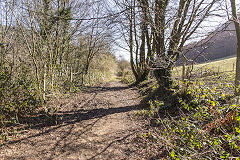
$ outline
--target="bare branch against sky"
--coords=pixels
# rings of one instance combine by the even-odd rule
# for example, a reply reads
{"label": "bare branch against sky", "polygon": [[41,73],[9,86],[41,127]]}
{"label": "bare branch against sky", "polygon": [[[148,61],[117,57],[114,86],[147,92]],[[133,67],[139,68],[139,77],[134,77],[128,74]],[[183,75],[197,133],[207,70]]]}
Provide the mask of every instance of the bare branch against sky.
{"label": "bare branch against sky", "polygon": [[[129,60],[129,52],[127,44],[124,41],[125,37],[119,32],[124,30],[123,25],[124,27],[124,19],[128,17],[125,16],[129,9],[123,4],[128,1],[122,0],[118,1],[114,0],[105,0],[101,1],[89,0],[80,0],[77,2],[71,1],[72,6],[74,6],[73,12],[73,16],[70,18],[64,20],[72,21],[70,22],[76,21],[80,24],[90,25],[89,21],[97,20],[101,20],[106,21],[103,23],[107,23],[112,26],[110,28],[114,31],[111,32],[113,41],[112,48],[117,56],[125,57],[124,58]],[[197,41],[203,38],[206,34],[208,32],[212,31],[220,25],[226,22],[231,16],[229,13],[230,2],[229,0],[223,0],[215,4],[215,12],[212,12],[210,18],[206,19],[206,21],[202,23],[202,27],[199,27],[198,34],[193,35],[193,37],[186,43],[190,43],[193,41]],[[5,10],[8,9],[6,2],[9,3],[8,4],[15,1],[4,1],[1,0],[0,11],[1,24],[3,24],[8,16],[8,23],[15,23],[14,18],[10,20],[13,16],[11,16],[11,11],[7,16]],[[95,15],[97,14],[93,14],[92,10],[89,10],[88,7],[93,7],[96,3],[100,3],[105,7],[101,9],[101,14]],[[20,11],[15,13],[15,16],[21,16],[21,11],[28,10],[31,8],[27,8],[23,5],[17,5],[12,9]],[[174,0],[170,0],[171,5],[168,6],[169,13],[179,4]],[[78,8],[82,8],[85,7],[85,13],[82,13],[83,10],[80,11]],[[72,30],[77,33],[78,32],[82,32],[76,28]],[[239,6],[240,0],[236,0],[237,6]],[[55,18],[67,18],[65,17],[60,17],[56,15]],[[227,5],[223,5],[225,1],[228,1]],[[117,25],[120,22],[122,26]],[[17,1],[14,3],[22,3]],[[33,13],[34,8],[32,8]]]}

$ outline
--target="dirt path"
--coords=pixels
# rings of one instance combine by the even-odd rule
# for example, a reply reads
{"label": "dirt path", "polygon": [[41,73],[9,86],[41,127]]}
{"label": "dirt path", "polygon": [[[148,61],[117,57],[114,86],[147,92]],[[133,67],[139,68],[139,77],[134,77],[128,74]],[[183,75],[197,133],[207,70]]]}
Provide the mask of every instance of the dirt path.
{"label": "dirt path", "polygon": [[17,140],[9,142],[0,148],[0,159],[5,159],[9,160],[14,159],[65,159],[79,160],[96,159],[141,159],[139,155],[138,147],[133,144],[134,139],[128,138],[130,137],[138,132],[141,125],[138,121],[132,119],[134,112],[140,108],[140,99],[137,90],[133,88],[129,88],[119,82],[110,82],[102,86],[89,88],[87,91],[76,96],[65,100],[61,100],[57,105],[60,106],[59,117],[60,121],[57,125],[44,127],[40,127],[33,129],[22,135]]}

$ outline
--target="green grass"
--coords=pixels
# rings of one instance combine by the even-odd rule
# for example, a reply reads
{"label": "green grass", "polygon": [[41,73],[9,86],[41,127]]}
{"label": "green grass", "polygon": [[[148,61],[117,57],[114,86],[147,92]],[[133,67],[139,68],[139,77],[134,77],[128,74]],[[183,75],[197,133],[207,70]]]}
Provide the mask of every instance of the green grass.
{"label": "green grass", "polygon": [[[211,70],[211,71],[219,73],[226,72],[233,73],[234,70],[235,72],[236,64],[236,57],[230,57],[232,58],[223,59],[215,61],[210,62],[208,63],[198,64],[193,66],[193,72],[204,73]],[[182,66],[178,66],[180,67],[175,67],[173,70],[173,75],[178,77],[181,76],[182,72]],[[191,67],[192,66],[187,66],[186,68],[187,70],[187,67]]]}

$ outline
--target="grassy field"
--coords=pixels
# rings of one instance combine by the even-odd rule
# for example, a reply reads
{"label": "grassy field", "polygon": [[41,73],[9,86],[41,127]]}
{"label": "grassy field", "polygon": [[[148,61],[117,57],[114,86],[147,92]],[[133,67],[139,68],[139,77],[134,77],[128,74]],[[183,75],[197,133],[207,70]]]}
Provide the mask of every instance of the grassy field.
{"label": "grassy field", "polygon": [[[235,72],[236,64],[236,57],[230,57],[232,58],[223,59],[215,61],[210,62],[208,63],[198,64],[193,66],[193,72],[201,74],[211,71],[211,72],[220,73],[224,72],[232,74],[234,70]],[[181,76],[182,72],[182,66],[180,66],[173,69],[173,75],[177,77]],[[190,67],[192,66],[188,66],[185,68]]]}

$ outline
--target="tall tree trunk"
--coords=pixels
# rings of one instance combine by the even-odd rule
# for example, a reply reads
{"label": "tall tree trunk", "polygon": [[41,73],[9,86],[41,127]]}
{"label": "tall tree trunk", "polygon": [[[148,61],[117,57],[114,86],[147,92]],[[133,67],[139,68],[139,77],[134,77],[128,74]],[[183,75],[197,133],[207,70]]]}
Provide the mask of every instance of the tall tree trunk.
{"label": "tall tree trunk", "polygon": [[166,8],[168,4],[168,0],[155,0],[155,25],[156,27],[154,29],[153,50],[155,50],[158,58],[158,62],[157,62],[155,67],[154,74],[160,86],[164,89],[166,89],[170,87],[172,83],[171,76],[171,66],[169,66],[163,65],[168,61],[166,58],[165,51],[165,22]]}
{"label": "tall tree trunk", "polygon": [[240,81],[240,28],[237,15],[236,6],[235,0],[231,0],[231,5],[233,18],[236,32],[237,38],[237,53],[236,68],[235,86],[237,88],[239,87]]}
{"label": "tall tree trunk", "polygon": [[[135,18],[133,15],[133,8],[131,5],[130,14],[130,27],[129,25],[130,29],[130,37],[129,41],[130,45],[130,62],[131,68],[136,79],[137,79],[137,74],[136,69],[134,64],[133,55],[133,18]],[[131,3],[132,5],[132,0]]]}

